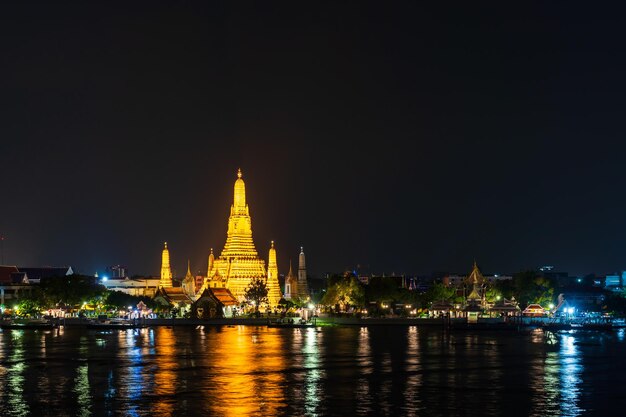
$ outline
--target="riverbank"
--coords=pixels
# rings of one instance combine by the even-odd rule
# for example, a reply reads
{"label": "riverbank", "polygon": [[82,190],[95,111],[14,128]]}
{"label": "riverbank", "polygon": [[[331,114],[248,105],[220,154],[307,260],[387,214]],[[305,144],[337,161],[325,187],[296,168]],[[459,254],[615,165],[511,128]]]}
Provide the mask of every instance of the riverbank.
{"label": "riverbank", "polygon": [[[316,326],[417,326],[440,327],[448,327],[452,324],[466,324],[466,319],[453,319],[445,322],[442,318],[369,318],[326,316],[321,316],[314,318]],[[203,319],[169,318],[136,319],[132,321],[136,324],[147,327],[158,326],[222,326],[235,325],[266,326],[273,319],[269,318],[258,318],[239,317],[235,318]],[[90,321],[90,319],[82,318],[67,318],[59,320],[59,324],[69,327],[77,327],[86,326]],[[500,324],[505,323],[500,319],[485,319],[480,322],[481,325],[492,324]]]}
{"label": "riverbank", "polygon": [[[468,323],[466,318],[403,318],[399,317],[385,318],[368,318],[332,316],[322,316],[314,318],[316,326],[412,326],[436,328],[443,328],[455,330],[483,330],[514,330],[522,328],[549,327],[555,324],[548,319],[541,319],[524,317],[510,318],[506,320],[502,318],[481,318],[475,323]],[[136,319],[132,322],[142,327],[173,326],[185,326],[189,327],[206,326],[232,326],[236,325],[257,326],[267,326],[273,318],[264,317],[260,318],[238,317],[236,318],[202,319],[167,318]],[[67,318],[59,320],[59,324],[68,327],[85,327],[91,320],[86,318]]]}

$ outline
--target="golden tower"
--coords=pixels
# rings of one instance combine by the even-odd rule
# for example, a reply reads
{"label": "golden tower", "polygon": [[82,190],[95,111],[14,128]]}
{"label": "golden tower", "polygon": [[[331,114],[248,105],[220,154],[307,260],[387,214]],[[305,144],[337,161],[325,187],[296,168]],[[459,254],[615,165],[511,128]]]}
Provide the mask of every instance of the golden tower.
{"label": "golden tower", "polygon": [[208,264],[207,277],[211,277],[210,273],[213,267],[214,259],[213,248],[210,249],[210,254],[208,260]]}
{"label": "golden tower", "polygon": [[164,243],[164,248],[162,252],[162,262],[160,279],[159,283],[159,287],[169,288],[173,286],[172,281],[172,274],[170,266],[170,258],[169,251],[167,247],[167,242]]}
{"label": "golden tower", "polygon": [[277,306],[282,296],[278,279],[278,272],[276,250],[274,247],[274,241],[271,241],[271,247],[269,251],[268,264],[267,284],[268,294],[268,300],[269,304],[272,308]]}
{"label": "golden tower", "polygon": [[[265,261],[259,258],[253,241],[252,234],[251,218],[249,214],[249,209],[246,203],[245,184],[242,178],[242,173],[239,168],[234,187],[234,199],[230,211],[226,243],[219,257],[215,259],[209,267],[207,280],[213,280],[215,275],[219,275],[225,282],[226,287],[238,300],[243,301],[245,297],[245,291],[252,279],[257,278],[267,280]],[[275,294],[276,290],[273,286],[279,283],[276,279],[276,284],[268,283],[268,294]]]}

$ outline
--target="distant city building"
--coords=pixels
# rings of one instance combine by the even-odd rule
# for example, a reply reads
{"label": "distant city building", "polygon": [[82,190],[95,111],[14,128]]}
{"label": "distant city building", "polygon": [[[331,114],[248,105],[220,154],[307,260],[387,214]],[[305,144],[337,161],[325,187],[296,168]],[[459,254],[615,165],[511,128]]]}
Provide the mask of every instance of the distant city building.
{"label": "distant city building", "polygon": [[24,294],[32,292],[33,284],[38,284],[43,280],[49,278],[69,275],[73,275],[74,273],[71,267],[44,267],[38,268],[28,267],[6,266],[0,265],[0,307],[4,308],[6,304],[18,299]]}
{"label": "distant city building", "polygon": [[25,273],[27,277],[30,284],[36,284],[40,283],[42,279],[44,279],[69,275],[73,275],[74,273],[72,267],[19,267],[19,272]]}
{"label": "distant city building", "polygon": [[121,278],[115,277],[105,280],[103,279],[101,283],[109,290],[114,291],[119,291],[133,296],[153,298],[155,295],[161,279],[157,277],[135,277],[131,278],[125,277]]}
{"label": "distant city building", "polygon": [[106,268],[105,273],[105,275],[109,278],[123,278],[128,276],[127,268],[125,266],[119,265],[113,265],[115,266],[110,266]]}
{"label": "distant city building", "polygon": [[368,285],[369,283],[370,278],[369,275],[360,275],[358,276],[357,277],[358,281],[362,283],[364,285]]}
{"label": "distant city building", "polygon": [[621,291],[624,287],[624,282],[626,282],[626,271],[622,271],[622,272],[618,274],[614,274],[606,275],[604,282],[604,288],[608,290],[615,291]]}
{"label": "distant city building", "polygon": [[376,275],[372,274],[368,279],[368,285],[374,280],[379,279],[383,279],[387,280],[394,281],[398,288],[410,289],[414,279],[408,277],[404,275],[397,275],[393,273],[391,275],[387,275],[384,273],[381,275]]}

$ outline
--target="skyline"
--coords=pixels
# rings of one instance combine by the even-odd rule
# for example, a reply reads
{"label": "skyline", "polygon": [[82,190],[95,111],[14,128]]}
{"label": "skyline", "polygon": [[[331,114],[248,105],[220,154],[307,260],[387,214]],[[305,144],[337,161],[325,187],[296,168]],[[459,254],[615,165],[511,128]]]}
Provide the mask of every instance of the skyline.
{"label": "skyline", "polygon": [[3,171],[0,225],[5,263],[26,267],[69,265],[81,273],[92,274],[116,263],[127,266],[131,275],[158,275],[163,242],[169,242],[173,268],[182,276],[190,259],[192,271],[205,271],[210,247],[217,256],[223,248],[234,180],[240,167],[246,183],[254,240],[259,256],[266,260],[271,241],[275,242],[280,274],[285,274],[303,246],[310,274],[317,277],[362,265],[375,274],[469,273],[474,259],[485,273],[511,273],[548,264],[574,275],[613,273],[625,269],[626,218],[622,213],[624,130],[625,57],[619,53],[626,29],[622,4],[591,8],[585,3],[449,5],[398,3],[390,5],[358,2],[306,4],[153,3],[125,5],[124,10],[93,4],[2,4],[0,38],[6,48],[1,85],[0,161]]}

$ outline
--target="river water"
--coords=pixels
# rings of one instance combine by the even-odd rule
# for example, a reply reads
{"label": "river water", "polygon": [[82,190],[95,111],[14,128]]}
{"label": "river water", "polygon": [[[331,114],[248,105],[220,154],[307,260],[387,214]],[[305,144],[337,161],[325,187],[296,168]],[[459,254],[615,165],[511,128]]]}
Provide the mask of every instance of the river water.
{"label": "river water", "polygon": [[546,344],[542,330],[486,332],[451,331],[411,326],[327,327],[312,329],[286,329],[239,325],[205,327],[157,327],[127,330],[90,330],[68,327],[52,330],[0,330],[0,416],[177,416],[580,416],[626,416],[626,344],[624,329],[607,332],[572,331],[557,333],[558,345]]}

